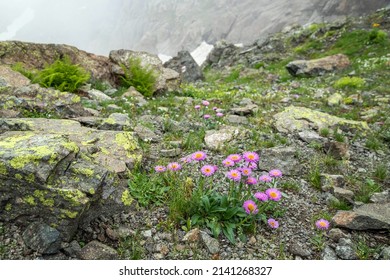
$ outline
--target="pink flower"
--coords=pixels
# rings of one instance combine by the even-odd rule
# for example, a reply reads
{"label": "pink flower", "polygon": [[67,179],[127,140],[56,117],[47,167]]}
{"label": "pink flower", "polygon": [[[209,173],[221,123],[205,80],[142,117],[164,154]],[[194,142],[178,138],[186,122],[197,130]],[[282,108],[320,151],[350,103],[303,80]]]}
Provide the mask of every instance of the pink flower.
{"label": "pink flower", "polygon": [[213,107],[214,112],[215,111],[219,109],[217,107]]}
{"label": "pink flower", "polygon": [[176,162],[171,162],[173,163],[169,163],[167,167],[168,169],[172,171],[176,171],[181,169],[181,165],[180,164]]}
{"label": "pink flower", "polygon": [[192,161],[191,156],[186,156],[188,157],[184,157],[180,159],[181,162],[186,163],[190,163]]}
{"label": "pink flower", "polygon": [[250,162],[248,166],[248,167],[252,169],[252,170],[257,168],[258,167],[256,163],[254,162]]}
{"label": "pink flower", "polygon": [[223,117],[225,115],[223,113],[219,112],[215,114],[217,115],[215,116],[219,117]]}
{"label": "pink flower", "polygon": [[166,167],[158,165],[159,166],[155,166],[155,171],[160,173],[166,171]]}
{"label": "pink flower", "polygon": [[217,165],[214,165],[214,169],[216,173],[219,169]]}
{"label": "pink flower", "polygon": [[258,162],[259,160],[259,155],[257,153],[253,152],[244,152],[243,155],[244,160],[248,162]]}
{"label": "pink flower", "polygon": [[235,163],[239,162],[240,160],[241,162],[242,156],[238,154],[232,154],[228,156],[227,159],[229,159],[233,161]]}
{"label": "pink flower", "polygon": [[274,229],[276,229],[280,226],[279,225],[278,221],[275,220],[271,218],[269,220],[268,218],[268,222],[267,220],[269,226]]}
{"label": "pink flower", "polygon": [[222,161],[223,165],[226,167],[230,167],[234,166],[234,162],[233,161],[229,159],[226,159]]}
{"label": "pink flower", "polygon": [[241,170],[240,170],[243,176],[250,176],[252,172],[253,171],[249,168],[245,167],[246,168],[241,168]]}
{"label": "pink flower", "polygon": [[202,174],[206,176],[210,176],[214,174],[216,170],[215,170],[214,166],[208,165],[206,165],[202,167],[201,170]]}
{"label": "pink flower", "polygon": [[267,189],[265,193],[266,193],[270,200],[277,201],[279,201],[281,198],[281,192],[275,188],[269,188],[271,189]]}
{"label": "pink flower", "polygon": [[254,197],[258,200],[264,202],[264,201],[268,201],[268,197],[265,193],[261,192],[256,192],[258,193],[255,193]]}
{"label": "pink flower", "polygon": [[256,178],[252,177],[248,177],[246,181],[246,184],[250,185],[254,185],[258,183],[257,182]]}
{"label": "pink flower", "polygon": [[205,100],[203,100],[202,103],[202,105],[207,106],[209,106],[209,101]]}
{"label": "pink flower", "polygon": [[323,230],[327,230],[329,227],[329,221],[328,221],[324,219],[320,219],[316,221],[315,224],[318,229]]}
{"label": "pink flower", "polygon": [[197,110],[198,110],[202,107],[200,105],[196,105],[193,107]]}
{"label": "pink flower", "polygon": [[234,181],[240,181],[241,177],[241,173],[237,170],[233,169],[235,170],[228,171],[226,176],[230,179]]}
{"label": "pink flower", "polygon": [[277,169],[272,169],[274,170],[269,171],[269,175],[272,177],[282,177],[282,173],[281,171]]}
{"label": "pink flower", "polygon": [[200,161],[204,160],[207,156],[205,152],[201,151],[198,151],[196,152],[191,155],[191,159],[193,160]]}
{"label": "pink flower", "polygon": [[258,213],[258,211],[257,206],[255,202],[251,200],[248,200],[244,202],[243,207],[245,210],[247,214],[254,214]]}
{"label": "pink flower", "polygon": [[271,182],[272,180],[273,179],[269,176],[267,175],[263,175],[259,177],[259,180],[263,182]]}
{"label": "pink flower", "polygon": [[202,117],[205,119],[209,119],[211,116],[208,114],[206,114]]}

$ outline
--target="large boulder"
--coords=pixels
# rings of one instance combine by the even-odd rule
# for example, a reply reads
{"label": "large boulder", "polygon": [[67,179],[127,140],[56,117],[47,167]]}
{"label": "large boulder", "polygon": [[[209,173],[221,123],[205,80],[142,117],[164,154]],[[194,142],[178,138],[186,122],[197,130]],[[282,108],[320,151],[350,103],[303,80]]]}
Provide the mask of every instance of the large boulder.
{"label": "large boulder", "polygon": [[311,60],[299,60],[293,61],[287,64],[286,68],[291,75],[295,76],[306,77],[310,77],[322,75],[329,72],[332,72],[343,69],[349,66],[350,62],[349,58],[345,55],[341,54],[329,56],[323,58]]}
{"label": "large boulder", "polygon": [[176,57],[174,57],[170,60],[164,63],[164,67],[166,67],[174,70],[179,73],[180,73],[181,77],[182,80],[188,82],[193,82],[204,79],[204,77],[201,69],[189,52],[183,50],[178,53]]}
{"label": "large boulder", "polygon": [[323,128],[334,128],[336,127],[342,130],[349,131],[361,131],[363,132],[369,130],[369,128],[366,122],[349,120],[318,111],[313,110],[308,108],[302,107],[289,106],[282,112],[278,113],[273,116],[275,128],[280,132],[285,133],[298,133],[304,131],[316,130],[318,131]]}
{"label": "large boulder", "polygon": [[37,69],[42,69],[47,65],[51,64],[56,60],[65,57],[69,57],[72,63],[78,64],[91,74],[92,79],[98,80],[102,80],[113,83],[111,72],[111,62],[107,57],[95,55],[78,49],[72,46],[61,44],[43,44],[14,41],[4,41],[0,43],[0,64],[10,65],[14,65],[21,62],[25,68],[30,70]]}
{"label": "large boulder", "polygon": [[112,70],[113,74],[116,75],[117,79],[125,74],[124,73],[122,66],[129,68],[130,58],[136,59],[140,59],[142,67],[151,67],[157,76],[157,79],[155,87],[155,92],[158,93],[160,92],[178,90],[180,83],[180,75],[175,71],[171,69],[164,67],[161,60],[155,55],[145,52],[140,52],[129,50],[120,49],[122,50],[114,50],[110,52],[109,57],[113,64],[114,64]]}
{"label": "large boulder", "polygon": [[17,72],[13,70],[9,67],[8,66],[0,65],[0,87],[19,87],[26,86],[30,84],[30,80],[18,72]]}
{"label": "large boulder", "polygon": [[70,240],[78,228],[87,225],[90,221],[103,213],[109,215],[122,211],[132,205],[132,199],[126,186],[126,176],[128,172],[141,158],[138,145],[131,132],[103,131],[82,127],[78,122],[69,120],[31,119],[0,119],[0,221],[15,221],[25,227],[34,220],[41,221],[60,231],[63,240]]}
{"label": "large boulder", "polygon": [[64,118],[70,118],[80,116],[87,116],[92,114],[84,108],[81,103],[81,99],[78,95],[60,91],[50,88],[43,88],[36,84],[26,86],[17,88],[18,87],[9,87],[0,89],[0,117],[7,117],[6,112],[13,111],[17,112],[17,116],[43,115],[48,116],[53,115]]}

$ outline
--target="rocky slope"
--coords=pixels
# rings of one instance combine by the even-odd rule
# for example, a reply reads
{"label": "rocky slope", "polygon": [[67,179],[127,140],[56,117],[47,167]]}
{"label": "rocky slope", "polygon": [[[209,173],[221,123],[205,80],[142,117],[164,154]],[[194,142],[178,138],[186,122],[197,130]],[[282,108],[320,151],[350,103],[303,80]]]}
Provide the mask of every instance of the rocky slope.
{"label": "rocky slope", "polygon": [[[99,57],[66,46],[11,43],[32,54],[19,61],[20,52],[14,53],[8,42],[0,44],[0,259],[327,259],[389,259],[390,201],[390,125],[389,114],[390,10],[383,9],[367,17],[352,19],[337,23],[294,27],[242,48],[222,43],[210,56],[203,72],[205,80],[177,85],[179,78],[201,77],[185,51],[170,63],[178,72],[167,70],[154,56],[125,50],[113,51],[109,58]],[[218,233],[209,222],[199,223],[201,216],[222,219],[221,226],[237,221],[199,209],[198,220],[187,212],[202,185],[211,188],[221,195],[228,192],[231,185],[225,175],[229,170],[222,162],[230,154],[241,154],[246,151],[258,152],[259,163],[251,168],[256,180],[278,168],[283,174],[276,186],[284,195],[270,209],[262,208],[258,211],[266,216],[258,219],[252,228],[239,232],[243,223],[238,223],[233,240],[227,231]],[[29,70],[42,67],[37,62],[44,59],[50,63],[64,52],[91,72],[93,79],[75,94],[38,86],[14,70],[25,71],[15,64],[22,61]],[[174,91],[169,87],[161,88],[153,98],[146,98],[134,88],[121,88],[118,82],[121,71],[120,62],[127,62],[130,55],[156,66],[160,78],[169,84],[166,73],[176,73]],[[184,161],[196,151],[203,151],[208,155],[204,161],[219,168],[211,178],[202,176],[197,163]],[[176,173],[157,173],[154,167],[180,161],[182,169]],[[320,217],[330,222],[329,229],[321,231],[314,224]],[[267,184],[259,182],[249,189],[249,194],[266,190]],[[271,217],[279,221],[279,229],[272,228],[266,220]],[[103,68],[94,72],[93,64]],[[97,77],[94,73],[109,73]],[[186,70],[195,72],[188,76]]]}

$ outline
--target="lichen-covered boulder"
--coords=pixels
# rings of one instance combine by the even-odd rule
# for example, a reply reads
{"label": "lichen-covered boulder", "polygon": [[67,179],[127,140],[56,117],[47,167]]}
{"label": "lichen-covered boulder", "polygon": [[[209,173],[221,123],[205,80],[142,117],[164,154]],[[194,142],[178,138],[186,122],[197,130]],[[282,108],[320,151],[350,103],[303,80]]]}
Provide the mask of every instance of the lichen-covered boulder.
{"label": "lichen-covered boulder", "polygon": [[131,132],[103,131],[82,127],[78,122],[69,120],[31,119],[0,119],[0,155],[0,220],[7,221],[16,221],[24,225],[36,220],[41,220],[60,232],[63,240],[71,239],[78,227],[82,227],[101,214],[110,215],[124,210],[133,204],[126,183],[126,175],[133,165],[141,160],[138,143],[133,137]]}
{"label": "lichen-covered boulder", "polygon": [[334,128],[336,127],[344,131],[361,131],[363,132],[369,130],[369,128],[366,122],[349,120],[318,111],[312,110],[308,108],[302,107],[289,106],[282,112],[278,113],[273,116],[275,128],[280,132],[287,133],[297,133],[313,129],[318,131],[323,128]]}
{"label": "lichen-covered boulder", "polygon": [[22,115],[26,115],[39,114],[48,116],[53,115],[64,118],[67,118],[92,115],[82,106],[80,97],[75,94],[64,92],[49,88],[43,88],[36,84],[31,85],[17,88],[13,87],[5,88],[1,90],[0,99],[0,117],[7,117],[1,113],[7,110],[12,110],[18,112]]}
{"label": "lichen-covered boulder", "polygon": [[335,54],[337,55],[328,56],[323,58],[311,60],[299,60],[293,61],[287,64],[286,68],[291,75],[295,76],[304,77],[308,77],[319,76],[329,72],[332,72],[346,68],[350,65],[350,60],[346,55],[342,54]]}
{"label": "lichen-covered boulder", "polygon": [[18,72],[17,72],[13,70],[9,67],[8,66],[0,65],[0,87],[19,87],[26,86],[30,84],[30,80]]}
{"label": "lichen-covered boulder", "polygon": [[231,144],[235,142],[235,140],[240,139],[240,140],[248,136],[248,131],[242,128],[231,126],[224,126],[217,130],[212,130],[206,131],[206,134],[204,140],[207,147],[207,148],[212,150],[219,151],[223,149],[228,145],[233,145]]}

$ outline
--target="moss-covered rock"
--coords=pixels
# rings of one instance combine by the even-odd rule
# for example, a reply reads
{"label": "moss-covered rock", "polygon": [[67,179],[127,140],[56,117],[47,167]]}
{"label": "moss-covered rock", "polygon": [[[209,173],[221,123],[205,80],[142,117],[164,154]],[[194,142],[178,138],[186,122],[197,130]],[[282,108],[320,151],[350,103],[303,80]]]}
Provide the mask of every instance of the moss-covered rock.
{"label": "moss-covered rock", "polygon": [[280,132],[287,133],[291,133],[304,131],[314,129],[319,131],[323,128],[333,128],[337,127],[343,130],[352,131],[360,131],[364,132],[370,129],[369,128],[366,122],[349,120],[345,119],[325,113],[309,109],[304,107],[299,107],[291,106],[286,108],[283,112],[278,113],[274,115],[274,125],[276,129]]}

